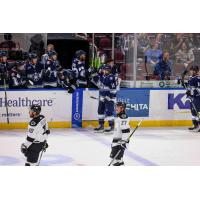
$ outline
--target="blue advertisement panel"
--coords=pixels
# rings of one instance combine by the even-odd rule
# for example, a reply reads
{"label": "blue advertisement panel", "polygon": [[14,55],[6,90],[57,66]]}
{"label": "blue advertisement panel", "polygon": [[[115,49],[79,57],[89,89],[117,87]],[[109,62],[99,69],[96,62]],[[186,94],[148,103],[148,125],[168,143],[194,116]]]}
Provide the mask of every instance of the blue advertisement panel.
{"label": "blue advertisement panel", "polygon": [[72,100],[72,127],[74,128],[78,127],[82,127],[82,114],[83,98],[83,89],[78,89],[73,93]]}
{"label": "blue advertisement panel", "polygon": [[149,117],[149,102],[150,90],[138,90],[122,89],[124,90],[120,90],[117,95],[117,101],[122,101],[126,103],[127,105],[127,114],[131,117]]}

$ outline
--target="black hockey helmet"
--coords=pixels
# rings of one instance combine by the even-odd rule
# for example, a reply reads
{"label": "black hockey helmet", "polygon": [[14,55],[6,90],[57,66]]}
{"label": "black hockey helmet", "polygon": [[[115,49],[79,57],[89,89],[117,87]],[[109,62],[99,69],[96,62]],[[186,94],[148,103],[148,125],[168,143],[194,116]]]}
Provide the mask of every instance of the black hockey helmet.
{"label": "black hockey helmet", "polygon": [[75,54],[76,58],[80,58],[81,55],[86,55],[86,52],[82,50],[78,50],[78,52],[77,50]]}
{"label": "black hockey helmet", "polygon": [[29,53],[28,58],[31,60],[37,58],[37,54],[33,52],[31,53]]}
{"label": "black hockey helmet", "polygon": [[191,65],[190,70],[195,72],[198,73],[199,71],[199,66],[195,65],[196,66],[192,66]]}
{"label": "black hockey helmet", "polygon": [[112,70],[110,66],[106,65],[103,67],[103,70],[107,71],[111,73],[111,69]]}
{"label": "black hockey helmet", "polygon": [[37,113],[38,115],[41,111],[41,106],[37,104],[34,104],[30,106],[30,110]]}
{"label": "black hockey helmet", "polygon": [[117,102],[116,105],[116,107],[121,106],[125,109],[126,109],[126,103],[124,102]]}
{"label": "black hockey helmet", "polygon": [[8,57],[8,55],[7,51],[0,51],[0,57]]}
{"label": "black hockey helmet", "polygon": [[48,52],[48,55],[51,59],[52,56],[57,55],[57,52],[53,50]]}

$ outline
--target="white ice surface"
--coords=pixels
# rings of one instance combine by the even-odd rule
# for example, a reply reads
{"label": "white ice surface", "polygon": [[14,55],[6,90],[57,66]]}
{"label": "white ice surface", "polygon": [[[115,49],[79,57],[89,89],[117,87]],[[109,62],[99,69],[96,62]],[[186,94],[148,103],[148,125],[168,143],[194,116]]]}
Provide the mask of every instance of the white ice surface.
{"label": "white ice surface", "polygon": [[[200,165],[200,134],[187,131],[185,127],[183,128],[140,128],[136,133],[132,139],[124,157],[125,164],[128,166],[147,165],[169,165],[173,166],[178,165]],[[112,140],[112,135],[95,134],[91,129],[52,129],[51,134],[48,139],[49,147],[46,153],[43,154],[41,165],[56,166],[61,165],[68,166],[68,165],[103,166],[107,166],[110,160],[109,156],[110,152],[110,144]],[[21,143],[25,141],[26,134],[26,130],[0,130],[0,165],[24,165],[25,157],[21,154],[20,149]]]}

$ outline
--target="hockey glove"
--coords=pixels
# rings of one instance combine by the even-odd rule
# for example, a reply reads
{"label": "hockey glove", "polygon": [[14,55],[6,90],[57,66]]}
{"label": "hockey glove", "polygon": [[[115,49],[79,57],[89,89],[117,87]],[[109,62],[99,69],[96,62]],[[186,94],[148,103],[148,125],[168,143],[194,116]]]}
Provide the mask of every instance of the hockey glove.
{"label": "hockey glove", "polygon": [[188,90],[186,92],[187,97],[190,97],[191,96],[191,92],[192,91]]}
{"label": "hockey glove", "polygon": [[26,157],[27,152],[27,148],[28,149],[24,143],[21,145],[21,151]]}
{"label": "hockey glove", "polygon": [[128,147],[126,145],[128,142],[124,140],[120,140],[118,143],[122,148],[126,149]]}
{"label": "hockey glove", "polygon": [[72,94],[73,92],[74,94],[74,89],[73,88],[69,88],[68,91],[68,93]]}
{"label": "hockey glove", "polygon": [[45,132],[48,136],[50,134],[50,130],[46,130]]}
{"label": "hockey glove", "polygon": [[49,146],[47,142],[45,142],[43,149],[44,152],[46,152],[46,150]]}
{"label": "hockey glove", "polygon": [[107,101],[111,101],[112,99],[110,97],[106,96],[105,98]]}

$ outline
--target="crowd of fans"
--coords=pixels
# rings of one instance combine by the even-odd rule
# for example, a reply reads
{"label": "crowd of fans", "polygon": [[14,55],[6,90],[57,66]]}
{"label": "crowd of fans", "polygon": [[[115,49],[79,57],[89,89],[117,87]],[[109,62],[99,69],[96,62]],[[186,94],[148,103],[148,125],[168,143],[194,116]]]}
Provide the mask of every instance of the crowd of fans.
{"label": "crowd of fans", "polygon": [[[173,79],[176,75],[181,73],[185,67],[193,65],[200,65],[200,34],[196,33],[137,33],[137,44],[138,48],[137,53],[137,62],[138,66],[137,77],[138,80],[143,80],[146,72],[144,65],[146,60],[147,69],[153,79]],[[115,33],[114,42],[114,56],[115,64],[121,68],[121,75],[122,79],[128,79],[127,77],[128,73],[132,74],[133,53],[134,45],[134,34],[128,33]],[[95,53],[96,57],[100,57],[100,60],[104,60],[105,57],[111,57],[112,41],[112,34],[105,34],[94,34]],[[91,44],[92,40],[92,34],[84,34],[80,36],[84,39],[87,39]],[[163,71],[167,70],[165,75],[167,76],[163,76]],[[162,70],[162,75],[158,72]],[[166,61],[167,56],[167,63]]]}

